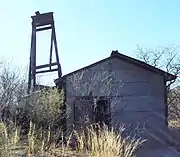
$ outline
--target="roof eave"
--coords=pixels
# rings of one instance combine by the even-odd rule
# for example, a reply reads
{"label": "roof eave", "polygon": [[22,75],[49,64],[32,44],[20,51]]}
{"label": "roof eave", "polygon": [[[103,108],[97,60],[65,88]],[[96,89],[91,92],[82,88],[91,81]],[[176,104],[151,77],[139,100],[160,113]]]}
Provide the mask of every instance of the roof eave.
{"label": "roof eave", "polygon": [[177,76],[167,73],[166,72],[165,77],[166,82],[169,81],[175,80],[177,77]]}

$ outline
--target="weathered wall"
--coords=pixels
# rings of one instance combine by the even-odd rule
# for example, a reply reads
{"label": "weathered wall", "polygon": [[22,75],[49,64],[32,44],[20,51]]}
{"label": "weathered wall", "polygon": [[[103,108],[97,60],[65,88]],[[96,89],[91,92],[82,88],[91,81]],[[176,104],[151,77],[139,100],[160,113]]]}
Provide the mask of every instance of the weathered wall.
{"label": "weathered wall", "polygon": [[[135,126],[139,123],[143,123],[148,127],[159,128],[163,127],[165,123],[165,119],[164,115],[165,111],[164,96],[164,81],[162,76],[151,72],[139,67],[124,61],[114,58],[100,64],[94,66],[94,67],[73,76],[72,75],[67,78],[66,88],[67,90],[67,103],[71,111],[71,113],[68,119],[68,128],[71,128],[73,123],[73,110],[74,96],[87,96],[89,91],[93,91],[95,95],[107,96],[108,95],[112,97],[111,102],[111,112],[112,126],[117,126],[121,124],[131,124]],[[103,79],[109,76],[104,82]],[[111,80],[109,84],[107,80]]]}
{"label": "weathered wall", "polygon": [[[106,81],[102,81],[102,80],[108,76],[112,76],[111,71],[108,72],[107,70],[111,70],[109,64],[109,62],[103,62],[103,64],[99,64],[87,70],[77,73],[73,75],[68,76],[66,80],[66,92],[67,90],[66,100],[68,107],[71,113],[67,121],[67,126],[69,130],[71,130],[73,126],[72,125],[74,121],[74,106],[75,96],[88,96],[91,91],[93,91],[93,95],[98,96],[106,96],[110,94],[111,90],[110,85],[108,87],[106,82],[109,79],[105,79]],[[104,85],[102,87],[102,82],[103,82]]]}
{"label": "weathered wall", "polygon": [[[124,121],[135,121],[139,119],[147,120],[149,124],[154,125],[157,123],[163,125],[165,124],[164,119],[160,119],[165,117],[164,116],[165,109],[164,100],[164,81],[162,76],[158,75],[146,70],[133,65],[134,64],[129,64],[126,62],[121,61],[121,62],[117,59],[113,59],[112,64],[113,71],[115,71],[115,84],[119,84],[119,82],[123,84],[122,85],[121,89],[115,89],[113,95],[115,95],[117,90],[119,90],[118,93],[118,99],[116,97],[113,99],[117,99],[116,103],[112,109],[112,113],[116,120],[117,121],[124,119]],[[152,115],[153,116],[148,116],[148,114]],[[123,108],[119,107],[123,105]],[[121,114],[117,114],[121,112]],[[116,87],[118,86],[113,86]]]}

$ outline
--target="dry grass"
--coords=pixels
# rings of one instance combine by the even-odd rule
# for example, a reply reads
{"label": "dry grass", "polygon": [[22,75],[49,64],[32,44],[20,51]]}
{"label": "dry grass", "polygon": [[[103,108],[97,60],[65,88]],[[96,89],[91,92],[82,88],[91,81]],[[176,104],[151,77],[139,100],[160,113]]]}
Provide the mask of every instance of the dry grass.
{"label": "dry grass", "polygon": [[[14,127],[7,128],[7,126],[3,123],[1,121],[0,126],[0,156],[3,157],[11,157],[13,154],[13,150],[18,150],[19,147],[22,147],[19,142],[20,141],[19,130],[20,132],[19,128],[12,128]],[[12,131],[9,131],[10,130]]]}
{"label": "dry grass", "polygon": [[172,130],[176,131],[180,131],[180,120],[178,119],[174,120],[170,120],[169,122],[169,126]]}
{"label": "dry grass", "polygon": [[[122,134],[125,128],[121,128],[119,133],[116,133],[113,128],[109,129],[104,125],[101,129],[97,124],[96,127],[91,125],[83,131],[74,131],[69,137],[66,144],[59,144],[57,148],[52,142],[48,147],[47,150],[45,144],[48,140],[46,139],[37,140],[37,137],[34,126],[32,123],[30,129],[26,143],[22,143],[20,139],[19,132],[17,128],[14,129],[17,130],[12,132],[14,133],[10,133],[4,124],[0,123],[1,124],[0,131],[0,147],[1,151],[0,157],[15,157],[20,155],[25,154],[30,157],[33,154],[37,156],[50,157],[78,157],[82,156],[83,157],[131,157],[135,156],[135,152],[137,148],[141,145],[143,141],[133,138],[132,140],[130,137],[122,138]],[[73,139],[75,139],[73,143],[75,145],[74,147],[70,146],[72,143]]]}
{"label": "dry grass", "polygon": [[77,144],[76,149],[77,151],[83,154],[84,152],[87,156],[94,157],[111,157],[109,156],[116,157],[130,157],[134,156],[135,151],[137,148],[142,142],[140,139],[134,139],[136,138],[131,139],[130,137],[122,138],[122,134],[124,130],[124,128],[121,128],[119,132],[117,134],[112,127],[110,130],[107,126],[104,125],[101,129],[97,124],[96,127],[95,127],[91,125],[91,126],[87,128],[88,129],[82,132],[75,132],[75,136],[77,140]]}
{"label": "dry grass", "polygon": [[168,141],[170,142],[169,143],[179,151],[180,149],[180,120],[179,119],[175,119],[173,120],[169,120],[169,127],[172,133],[173,137],[173,139]]}
{"label": "dry grass", "polygon": [[170,120],[169,123],[169,127],[173,133],[176,138],[180,140],[180,120],[178,119],[174,120]]}

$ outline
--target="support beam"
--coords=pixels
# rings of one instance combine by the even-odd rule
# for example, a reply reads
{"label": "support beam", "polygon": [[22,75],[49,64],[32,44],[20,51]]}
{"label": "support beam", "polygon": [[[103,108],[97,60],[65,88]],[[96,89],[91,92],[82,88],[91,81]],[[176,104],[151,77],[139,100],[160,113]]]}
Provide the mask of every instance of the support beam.
{"label": "support beam", "polygon": [[41,73],[54,72],[58,70],[58,68],[49,70],[36,71],[36,74]]}
{"label": "support beam", "polygon": [[49,26],[47,27],[37,28],[36,30],[37,32],[40,31],[48,30],[52,28],[53,27]]}
{"label": "support beam", "polygon": [[47,64],[36,66],[36,69],[46,68],[52,66],[58,65],[58,63],[56,62],[54,62],[50,64]]}

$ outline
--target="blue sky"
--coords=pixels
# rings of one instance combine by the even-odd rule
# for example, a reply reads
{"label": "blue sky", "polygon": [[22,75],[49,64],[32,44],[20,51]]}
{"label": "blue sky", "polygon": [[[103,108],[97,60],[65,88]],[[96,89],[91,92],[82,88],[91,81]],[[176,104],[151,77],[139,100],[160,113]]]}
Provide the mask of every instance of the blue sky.
{"label": "blue sky", "polygon": [[[13,59],[13,64],[25,67],[28,63],[30,47],[31,25],[31,20],[30,16],[34,14],[34,12],[38,10],[42,13],[52,11],[54,11],[56,32],[57,37],[60,61],[61,62],[63,74],[65,74],[106,57],[110,55],[111,51],[116,49],[125,54],[134,57],[137,45],[144,48],[153,48],[159,46],[164,46],[179,45],[180,39],[180,1],[176,0],[151,0],[147,1],[143,0],[88,0],[23,0],[14,1],[10,0],[0,1],[0,17],[1,21],[0,30],[0,44],[1,46],[0,57],[8,61]],[[38,36],[37,51],[37,64],[48,63],[50,40],[49,33],[43,32]],[[55,76],[51,76],[47,79],[52,80]]]}

